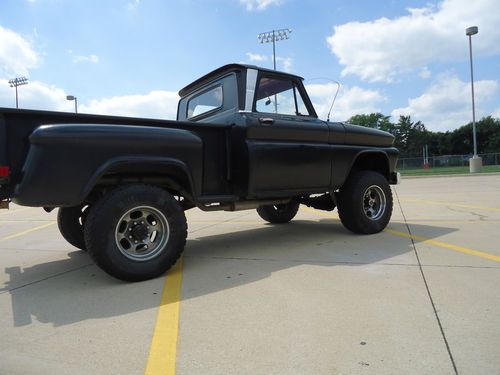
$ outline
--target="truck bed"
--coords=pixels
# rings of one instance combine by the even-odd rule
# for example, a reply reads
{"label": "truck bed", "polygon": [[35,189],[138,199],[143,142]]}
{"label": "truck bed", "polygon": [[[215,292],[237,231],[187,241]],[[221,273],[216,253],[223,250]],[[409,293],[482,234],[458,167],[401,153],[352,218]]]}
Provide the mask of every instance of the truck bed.
{"label": "truck bed", "polygon": [[[30,148],[30,142],[29,138],[33,131],[43,125],[55,125],[59,124],[70,125],[104,125],[131,126],[179,129],[185,130],[194,134],[201,138],[203,143],[203,173],[201,190],[202,195],[219,194],[231,194],[231,189],[226,177],[230,174],[229,155],[230,151],[229,140],[231,125],[206,123],[182,122],[177,121],[126,117],[84,114],[18,109],[0,108],[0,166],[9,166],[10,174],[9,181],[0,187],[0,199],[7,199],[13,197],[15,185],[21,181],[23,168]],[[80,163],[84,166],[87,155],[81,155]],[[168,144],[165,149],[167,155]]]}

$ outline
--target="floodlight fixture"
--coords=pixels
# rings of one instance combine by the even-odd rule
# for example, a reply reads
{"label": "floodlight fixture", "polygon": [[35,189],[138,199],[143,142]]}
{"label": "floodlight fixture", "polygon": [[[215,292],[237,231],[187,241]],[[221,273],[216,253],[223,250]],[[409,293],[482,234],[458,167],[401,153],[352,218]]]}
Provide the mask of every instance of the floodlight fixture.
{"label": "floodlight fixture", "polygon": [[16,106],[17,109],[18,107],[18,86],[20,86],[28,84],[28,78],[24,77],[17,77],[13,79],[10,79],[8,82],[10,86],[15,88]]}
{"label": "floodlight fixture", "polygon": [[478,28],[477,26],[473,26],[466,29],[466,34],[467,36],[471,36],[477,34],[478,32]]}
{"label": "floodlight fixture", "polygon": [[289,28],[285,28],[287,29],[282,29],[265,32],[258,34],[258,39],[261,44],[273,42],[273,62],[274,70],[276,70],[275,42],[279,41],[289,39],[289,36],[292,31],[293,30]]}

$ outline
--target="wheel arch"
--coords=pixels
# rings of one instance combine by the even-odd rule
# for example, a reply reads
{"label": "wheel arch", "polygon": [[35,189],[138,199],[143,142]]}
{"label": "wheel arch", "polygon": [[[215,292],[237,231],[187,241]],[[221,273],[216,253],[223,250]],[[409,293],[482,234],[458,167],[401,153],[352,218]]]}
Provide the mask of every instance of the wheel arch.
{"label": "wheel arch", "polygon": [[138,182],[142,182],[163,187],[172,192],[177,193],[191,200],[199,194],[199,187],[195,183],[188,166],[183,162],[177,159],[169,158],[127,156],[112,159],[101,165],[94,173],[82,190],[80,196],[81,201],[85,200],[98,187],[104,185],[117,185],[121,183]]}
{"label": "wheel arch", "polygon": [[357,172],[364,170],[369,170],[377,172],[381,174],[389,181],[390,179],[390,168],[389,157],[385,152],[376,150],[366,150],[368,151],[363,151],[357,154],[352,163],[346,176],[346,180],[350,176]]}

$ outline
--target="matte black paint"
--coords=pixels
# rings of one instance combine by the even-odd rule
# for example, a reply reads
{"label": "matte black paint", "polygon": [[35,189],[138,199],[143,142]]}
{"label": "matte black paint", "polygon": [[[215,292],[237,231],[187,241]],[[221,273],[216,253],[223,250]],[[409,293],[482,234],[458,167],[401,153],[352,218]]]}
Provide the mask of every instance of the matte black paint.
{"label": "matte black paint", "polygon": [[[0,181],[0,199],[11,199],[22,205],[52,207],[77,205],[83,202],[93,190],[107,184],[117,184],[132,180],[159,181],[160,186],[176,190],[195,204],[306,196],[313,193],[332,192],[341,187],[352,169],[360,168],[360,160],[367,165],[375,165],[394,183],[394,173],[398,152],[392,145],[394,137],[386,132],[340,123],[328,123],[318,119],[313,109],[310,116],[287,116],[269,113],[241,112],[245,105],[247,68],[258,69],[260,75],[276,75],[293,80],[303,95],[307,106],[312,106],[307,96],[300,77],[239,64],[232,64],[220,68],[197,80],[180,91],[178,121],[174,121],[9,109],[0,108],[0,164],[11,168],[10,182]],[[213,85],[222,85],[224,92],[224,102],[222,107],[193,121],[186,121],[185,108],[189,98]]]}

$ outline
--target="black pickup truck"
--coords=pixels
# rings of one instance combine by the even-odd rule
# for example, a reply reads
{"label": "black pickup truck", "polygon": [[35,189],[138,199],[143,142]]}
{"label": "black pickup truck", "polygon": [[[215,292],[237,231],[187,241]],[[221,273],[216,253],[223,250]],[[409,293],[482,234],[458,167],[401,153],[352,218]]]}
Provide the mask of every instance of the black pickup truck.
{"label": "black pickup truck", "polygon": [[343,123],[319,120],[304,87],[302,78],[294,75],[242,64],[230,64],[217,69],[181,89],[176,121],[116,117],[0,108],[0,206],[7,209],[11,201],[23,206],[42,207],[47,211],[58,208],[58,226],[63,237],[74,246],[86,251],[102,269],[119,279],[137,281],[156,277],[170,268],[180,256],[186,244],[187,226],[184,211],[197,206],[202,211],[255,209],[264,220],[274,224],[290,222],[296,214],[300,204],[329,211],[337,207],[341,221],[352,232],[366,234],[376,233],[384,229],[390,220],[393,203],[390,185],[398,183],[399,175],[395,170],[398,153],[390,133]]}

